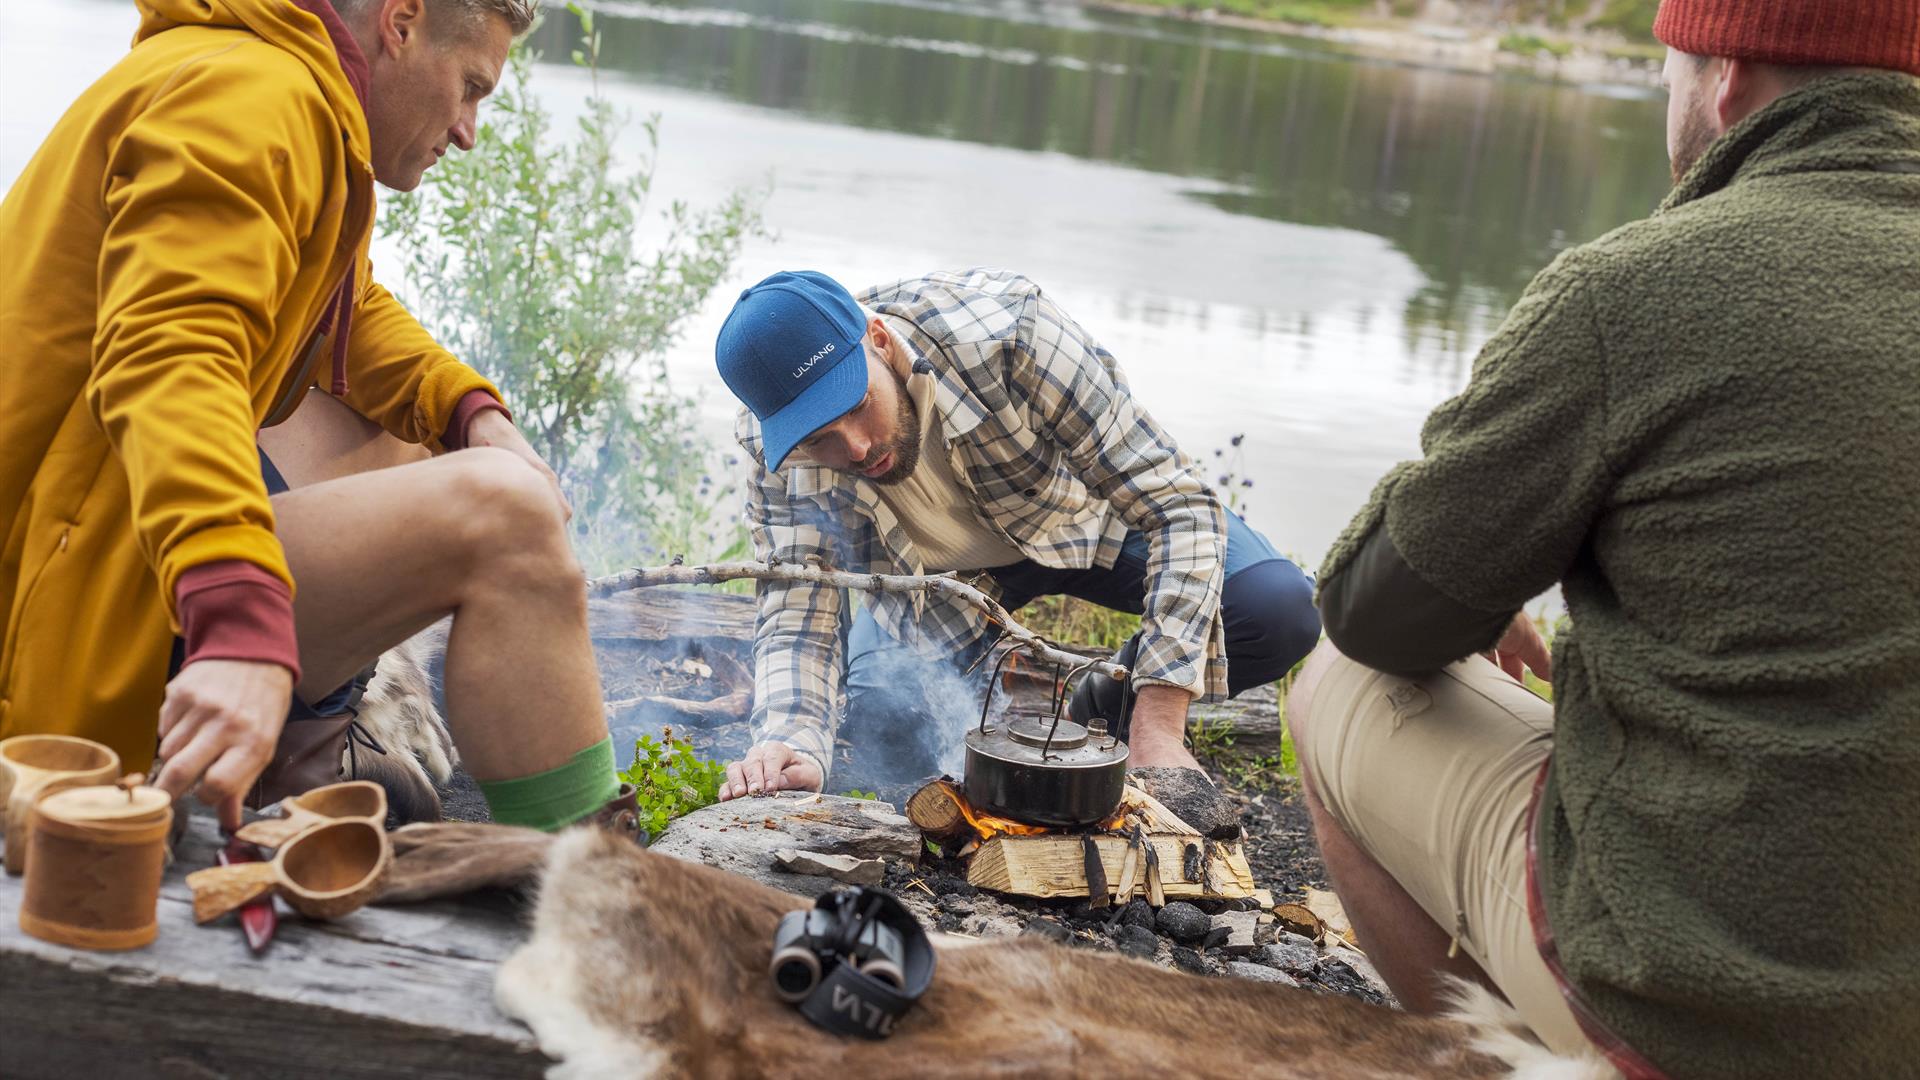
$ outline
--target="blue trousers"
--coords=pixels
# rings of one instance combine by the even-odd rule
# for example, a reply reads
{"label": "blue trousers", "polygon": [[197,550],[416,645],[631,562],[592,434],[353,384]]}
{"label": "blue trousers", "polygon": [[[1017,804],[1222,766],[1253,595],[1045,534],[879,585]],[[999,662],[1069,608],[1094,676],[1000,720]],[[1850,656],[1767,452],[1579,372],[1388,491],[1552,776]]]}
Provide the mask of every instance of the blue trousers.
{"label": "blue trousers", "polygon": [[[949,659],[927,658],[890,636],[864,608],[852,619],[847,639],[847,733],[860,760],[870,754],[888,760],[871,762],[875,770],[906,778],[940,771],[954,772],[967,715],[978,717],[986,682],[984,665],[970,678],[961,676],[992,643],[983,638]],[[1233,512],[1229,512],[1221,609],[1226,639],[1230,696],[1278,680],[1312,650],[1321,634],[1311,579]],[[1067,595],[1136,615],[1143,611],[1149,545],[1145,533],[1129,532],[1113,567],[1066,570],[1044,567],[1030,560],[989,571],[1003,589],[1002,601],[1010,612],[1043,595]]]}

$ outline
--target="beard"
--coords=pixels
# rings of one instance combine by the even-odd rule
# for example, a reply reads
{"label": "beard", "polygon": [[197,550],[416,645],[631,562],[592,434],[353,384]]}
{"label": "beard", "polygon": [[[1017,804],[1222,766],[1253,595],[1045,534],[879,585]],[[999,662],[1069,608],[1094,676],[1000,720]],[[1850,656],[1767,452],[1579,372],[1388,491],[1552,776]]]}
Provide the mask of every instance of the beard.
{"label": "beard", "polygon": [[898,398],[898,404],[895,419],[895,434],[888,444],[870,449],[867,459],[875,462],[892,453],[895,464],[887,472],[876,478],[870,478],[872,482],[883,486],[898,484],[911,476],[917,466],[921,450],[920,419],[919,409],[909,394],[905,379],[889,367],[889,373],[894,377]]}
{"label": "beard", "polygon": [[1684,114],[1674,138],[1674,144],[1670,159],[1673,182],[1677,185],[1719,137],[1702,111],[1696,110]]}

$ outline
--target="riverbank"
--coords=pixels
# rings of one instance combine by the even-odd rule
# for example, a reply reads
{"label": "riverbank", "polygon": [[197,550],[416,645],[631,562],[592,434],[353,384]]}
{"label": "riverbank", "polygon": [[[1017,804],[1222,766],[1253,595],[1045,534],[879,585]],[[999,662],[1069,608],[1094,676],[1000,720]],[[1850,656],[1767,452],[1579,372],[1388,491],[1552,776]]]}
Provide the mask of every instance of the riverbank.
{"label": "riverbank", "polygon": [[1246,10],[1201,6],[1198,0],[1082,0],[1091,9],[1209,24],[1313,39],[1360,58],[1417,67],[1481,74],[1513,74],[1587,86],[1617,86],[1644,89],[1659,88],[1663,50],[1657,45],[1631,41],[1609,31],[1540,25],[1483,23],[1461,16],[1452,4],[1445,5],[1448,16],[1399,17],[1341,4],[1296,3],[1235,5]]}

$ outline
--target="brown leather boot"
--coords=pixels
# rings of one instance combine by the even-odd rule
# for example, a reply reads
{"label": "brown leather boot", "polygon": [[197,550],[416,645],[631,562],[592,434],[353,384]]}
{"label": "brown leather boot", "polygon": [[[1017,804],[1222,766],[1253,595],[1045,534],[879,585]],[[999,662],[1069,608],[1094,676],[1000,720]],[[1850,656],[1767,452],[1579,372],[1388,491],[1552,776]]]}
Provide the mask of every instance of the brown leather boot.
{"label": "brown leather boot", "polygon": [[631,838],[642,847],[648,846],[649,838],[639,823],[636,787],[629,783],[622,783],[616,795],[601,808],[583,820],[588,823]]}

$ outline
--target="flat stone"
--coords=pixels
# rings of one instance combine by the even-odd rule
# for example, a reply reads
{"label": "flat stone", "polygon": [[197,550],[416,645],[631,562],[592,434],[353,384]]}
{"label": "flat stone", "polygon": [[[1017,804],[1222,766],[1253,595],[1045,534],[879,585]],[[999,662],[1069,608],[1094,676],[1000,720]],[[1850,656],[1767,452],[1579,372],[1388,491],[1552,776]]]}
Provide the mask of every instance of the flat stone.
{"label": "flat stone", "polygon": [[1062,944],[1069,942],[1073,936],[1068,927],[1056,920],[1048,918],[1036,918],[1028,923],[1020,932],[1019,937],[1035,937]]}
{"label": "flat stone", "polygon": [[1284,972],[1259,964],[1240,960],[1228,961],[1225,967],[1228,975],[1255,981],[1272,982],[1295,987],[1300,986],[1299,982]]}
{"label": "flat stone", "polygon": [[1205,937],[1211,926],[1211,919],[1196,906],[1184,901],[1172,901],[1161,908],[1155,918],[1155,925],[1160,932],[1181,942],[1188,943]]}
{"label": "flat stone", "polygon": [[782,870],[775,864],[779,852],[787,849],[863,859],[915,860],[922,844],[918,830],[888,803],[812,793],[782,792],[771,796],[749,797],[708,806],[673,821],[649,847],[653,851],[731,871],[773,887],[813,898],[830,886],[829,879]]}
{"label": "flat stone", "polygon": [[1217,839],[1230,840],[1239,838],[1242,830],[1239,812],[1202,771],[1176,767],[1143,767],[1128,771],[1128,779],[1147,792],[1188,825],[1200,833]]}
{"label": "flat stone", "polygon": [[1232,911],[1213,916],[1211,924],[1212,934],[1225,929],[1228,935],[1220,947],[1233,956],[1251,952],[1256,946],[1256,937],[1258,913],[1253,911]]}
{"label": "flat stone", "polygon": [[1320,958],[1319,950],[1309,941],[1296,935],[1284,935],[1304,944],[1282,940],[1255,950],[1249,957],[1254,961],[1281,970],[1298,973],[1311,970]]}
{"label": "flat stone", "polygon": [[1175,945],[1170,948],[1171,962],[1175,968],[1188,974],[1207,975],[1211,970],[1201,953],[1186,946]]}
{"label": "flat stone", "polygon": [[1138,926],[1120,925],[1114,932],[1113,939],[1119,951],[1127,955],[1149,960],[1153,959],[1158,949],[1160,939],[1151,931]]}
{"label": "flat stone", "polygon": [[1398,1004],[1389,987],[1368,958],[1356,950],[1342,946],[1334,946],[1327,949],[1324,954],[1326,959],[1346,964],[1364,984],[1381,995],[1390,1004]]}
{"label": "flat stone", "polygon": [[782,849],[775,855],[775,864],[779,869],[796,874],[828,877],[840,882],[866,886],[879,884],[885,876],[886,863],[880,859],[861,859],[846,855],[830,855],[817,852]]}
{"label": "flat stone", "polygon": [[943,910],[961,916],[975,914],[976,906],[972,899],[955,895],[943,895],[937,901],[939,907]]}

